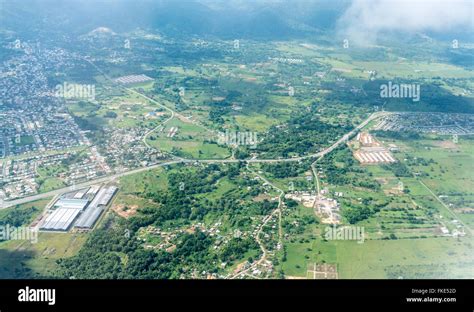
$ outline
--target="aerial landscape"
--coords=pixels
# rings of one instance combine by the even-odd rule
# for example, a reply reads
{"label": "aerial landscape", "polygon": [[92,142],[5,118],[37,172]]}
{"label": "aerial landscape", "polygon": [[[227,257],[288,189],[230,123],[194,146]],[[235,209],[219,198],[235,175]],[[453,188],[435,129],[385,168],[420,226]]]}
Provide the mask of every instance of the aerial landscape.
{"label": "aerial landscape", "polygon": [[0,0],[0,279],[309,279],[474,279],[474,261],[474,4],[470,1],[455,1],[449,4],[452,14],[443,15],[447,3],[437,1],[422,19],[423,1],[290,1],[265,0],[253,1],[184,0],[92,1],[31,0],[23,1]]}

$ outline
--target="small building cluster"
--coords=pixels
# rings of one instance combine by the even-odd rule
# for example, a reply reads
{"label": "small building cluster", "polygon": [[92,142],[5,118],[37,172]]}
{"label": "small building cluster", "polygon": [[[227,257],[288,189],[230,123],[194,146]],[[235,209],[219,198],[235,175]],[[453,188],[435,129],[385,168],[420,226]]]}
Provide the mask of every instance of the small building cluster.
{"label": "small building cluster", "polygon": [[474,116],[470,114],[442,113],[421,112],[417,113],[413,112],[408,112],[406,113],[394,113],[386,116],[377,123],[374,128],[375,130],[392,131],[410,131],[424,133],[433,133],[441,135],[463,135],[474,134]]}
{"label": "small building cluster", "polygon": [[392,163],[397,161],[388,150],[377,141],[373,136],[366,132],[362,132],[357,135],[356,141],[353,146],[357,149],[354,153],[354,156],[360,163],[365,164],[371,164]]}

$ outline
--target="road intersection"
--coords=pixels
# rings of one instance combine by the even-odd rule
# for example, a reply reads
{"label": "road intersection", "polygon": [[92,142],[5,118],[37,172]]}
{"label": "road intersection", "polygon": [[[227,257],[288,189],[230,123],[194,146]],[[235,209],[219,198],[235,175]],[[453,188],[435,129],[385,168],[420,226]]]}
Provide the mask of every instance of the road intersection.
{"label": "road intersection", "polygon": [[[342,144],[346,142],[369,123],[374,120],[383,116],[389,113],[383,112],[377,112],[372,114],[363,122],[351,131],[342,137],[329,147],[317,153],[307,155],[299,157],[275,159],[249,159],[245,160],[233,159],[209,159],[205,160],[199,159],[190,159],[174,157],[175,160],[169,161],[140,168],[134,169],[95,179],[75,185],[75,189],[84,188],[96,184],[109,182],[125,176],[131,175],[163,167],[179,164],[199,163],[206,164],[217,164],[240,163],[240,162],[249,164],[258,163],[298,162],[308,159],[319,159],[330,153]],[[3,209],[30,202],[51,197],[70,191],[70,187],[63,188],[48,192],[22,198],[10,201],[4,201],[0,208]]]}

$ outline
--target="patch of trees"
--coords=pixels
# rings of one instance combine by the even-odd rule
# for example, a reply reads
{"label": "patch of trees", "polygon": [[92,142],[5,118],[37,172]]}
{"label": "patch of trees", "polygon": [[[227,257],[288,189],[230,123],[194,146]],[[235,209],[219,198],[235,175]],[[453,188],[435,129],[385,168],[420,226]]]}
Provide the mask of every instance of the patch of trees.
{"label": "patch of trees", "polygon": [[401,132],[395,131],[389,131],[375,130],[377,131],[372,131],[372,132],[375,136],[383,138],[387,138],[399,140],[417,140],[421,138],[421,136],[419,133],[412,131],[405,131]]}
{"label": "patch of trees", "polygon": [[253,215],[267,215],[272,211],[278,207],[278,202],[272,202],[265,199],[266,200],[260,201],[262,202],[253,203],[249,205],[249,212]]}
{"label": "patch of trees", "polygon": [[112,111],[107,111],[105,115],[103,116],[106,118],[110,118],[114,119],[117,118],[118,115],[116,115],[118,114]]}
{"label": "patch of trees", "polygon": [[368,174],[366,169],[356,166],[355,162],[350,152],[346,147],[342,147],[334,151],[334,155],[330,154],[320,162],[323,167],[328,183],[335,185],[348,185],[375,190],[380,190],[380,184],[376,181],[370,178],[367,178]]}
{"label": "patch of trees", "polygon": [[407,164],[413,166],[413,165],[424,166],[428,166],[432,164],[436,164],[436,163],[432,158],[427,160],[427,159],[421,157],[417,157],[407,156]]}
{"label": "patch of trees", "polygon": [[79,127],[83,130],[85,130],[96,131],[101,129],[100,122],[94,122],[95,119],[91,118],[86,118],[74,115],[73,116],[74,120]]}
{"label": "patch of trees", "polygon": [[284,178],[295,177],[299,175],[303,172],[306,171],[310,164],[309,163],[305,164],[301,164],[296,162],[282,162],[284,163],[270,164],[263,164],[262,167],[263,170],[272,174],[276,178]]}
{"label": "patch of trees", "polygon": [[284,201],[285,205],[289,208],[293,208],[298,206],[298,202],[292,199],[284,199]]}
{"label": "patch of trees", "polygon": [[383,169],[392,171],[396,177],[411,177],[412,175],[408,167],[404,164],[400,162],[398,162],[396,163],[383,165],[382,167]]}
{"label": "patch of trees", "polygon": [[81,162],[87,158],[87,154],[83,153],[76,153],[67,158],[62,160],[61,163],[62,165],[66,167],[71,165],[72,164]]}
{"label": "patch of trees", "polygon": [[217,124],[224,124],[224,120],[222,117],[230,111],[228,108],[216,107],[212,107],[209,113],[209,119],[213,122]]}
{"label": "patch of trees", "polygon": [[249,148],[244,147],[240,147],[235,150],[234,157],[237,159],[246,159],[250,157],[250,153],[248,149]]}
{"label": "patch of trees", "polygon": [[283,228],[285,233],[294,234],[300,234],[304,233],[308,225],[314,224],[318,224],[319,222],[314,216],[310,216],[306,215],[296,220],[291,222],[289,221],[284,221],[282,225]]}
{"label": "patch of trees", "polygon": [[207,193],[215,189],[214,183],[220,178],[221,174],[208,175],[208,173],[203,170],[193,172],[182,172],[170,173],[168,176],[169,189],[172,193],[176,193],[176,192],[188,195]]}
{"label": "patch of trees", "polygon": [[21,209],[17,206],[12,209],[8,209],[8,210],[0,219],[0,225],[8,225],[12,226],[17,227],[24,225],[32,221],[33,216],[40,210],[34,206]]}
{"label": "patch of trees", "polygon": [[358,206],[356,207],[349,207],[344,209],[343,212],[344,217],[345,217],[350,224],[354,224],[361,221],[368,219],[376,213],[376,209],[371,209],[370,207],[366,206]]}
{"label": "patch of trees", "polygon": [[232,238],[223,249],[220,255],[222,262],[232,262],[236,260],[242,259],[247,252],[252,249],[258,249],[259,247],[255,240],[248,238],[242,239],[244,238]]}
{"label": "patch of trees", "polygon": [[263,141],[257,145],[257,151],[265,153],[267,157],[287,157],[294,152],[299,155],[303,155],[311,153],[315,153],[328,146],[338,138],[352,129],[352,126],[337,126],[322,122],[321,120],[312,113],[305,112],[289,120],[287,127],[284,128],[275,126],[271,127]]}

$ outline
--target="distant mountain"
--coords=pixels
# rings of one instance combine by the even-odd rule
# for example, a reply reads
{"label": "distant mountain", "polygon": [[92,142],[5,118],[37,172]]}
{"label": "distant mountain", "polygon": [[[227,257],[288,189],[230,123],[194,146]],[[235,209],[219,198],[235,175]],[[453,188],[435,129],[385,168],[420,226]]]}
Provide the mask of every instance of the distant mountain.
{"label": "distant mountain", "polygon": [[227,38],[272,39],[277,38],[282,39],[310,34],[318,30],[332,27],[341,11],[341,2],[331,6],[329,1],[304,1],[300,0],[284,2],[280,1],[220,1],[218,6],[215,1],[191,0],[140,0],[136,1],[126,0],[104,1],[72,0],[30,0],[18,1],[0,0],[1,19],[0,28],[7,30],[12,30],[27,36],[34,31],[83,35],[99,27],[114,29],[117,33],[131,31],[138,27],[146,29],[156,29],[172,35],[187,34],[217,36]]}
{"label": "distant mountain", "polygon": [[[338,20],[351,5],[352,0],[171,0],[24,0],[20,1],[0,0],[0,31],[13,31],[25,38],[51,34],[81,36],[99,27],[111,28],[118,34],[138,29],[157,29],[162,33],[172,36],[187,35],[216,36],[227,39],[239,38],[244,39],[276,39],[281,40],[311,36],[328,31],[335,31],[338,24]],[[457,34],[436,34],[428,33],[429,37],[438,38],[443,35],[447,38],[472,39],[472,31],[459,29]]]}

